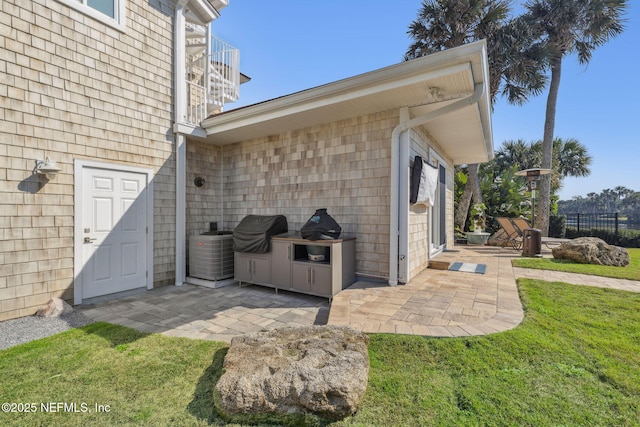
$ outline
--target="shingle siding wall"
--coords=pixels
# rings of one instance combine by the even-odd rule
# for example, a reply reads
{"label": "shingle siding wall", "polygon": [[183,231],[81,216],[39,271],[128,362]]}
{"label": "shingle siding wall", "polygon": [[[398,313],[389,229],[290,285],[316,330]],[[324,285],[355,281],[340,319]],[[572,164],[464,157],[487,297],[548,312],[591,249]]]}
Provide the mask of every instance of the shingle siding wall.
{"label": "shingle siding wall", "polygon": [[[429,209],[423,205],[410,205],[409,214],[409,251],[410,253],[408,270],[408,276],[409,280],[422,270],[428,266],[430,242],[429,241],[429,222],[430,218]],[[429,138],[412,129],[410,137],[410,165],[413,166],[415,156],[421,156],[424,160],[429,160]]]}
{"label": "shingle siding wall", "polygon": [[[216,146],[195,141],[188,141],[187,146],[186,199],[186,236],[187,266],[189,265],[189,237],[209,230],[210,222],[216,222],[219,230],[225,230],[222,212],[222,169],[221,148]],[[201,187],[197,187],[194,182],[197,177],[202,177],[206,181]]]}
{"label": "shingle siding wall", "polygon": [[[186,216],[186,232],[188,236],[208,231],[210,222],[216,222],[219,230],[223,230],[222,217],[222,172],[221,147],[190,141],[187,144],[186,201],[187,205]],[[194,182],[197,177],[203,178],[206,182],[201,187],[197,187]]]}
{"label": "shingle siding wall", "polygon": [[398,122],[397,111],[362,116],[282,134],[243,142],[223,147],[224,187],[224,222],[226,228],[233,229],[246,214],[282,214],[287,217],[290,230],[299,230],[317,208],[326,208],[341,226],[344,233],[356,234],[356,272],[388,277],[390,158],[390,142],[392,129]]}
{"label": "shingle siding wall", "polygon": [[[423,205],[411,205],[409,213],[409,246],[410,256],[408,277],[410,279],[416,275],[425,268],[427,268],[430,257],[430,245],[429,238],[430,216],[429,209]],[[446,239],[449,245],[453,240],[453,205],[454,201],[453,196],[453,165],[450,159],[443,155],[444,151],[425,133],[417,129],[411,131],[410,157],[412,162],[417,154],[427,161],[431,158],[429,152],[431,148],[446,161],[446,184],[447,182],[445,217],[447,234]]]}
{"label": "shingle siding wall", "polygon": [[[0,320],[32,314],[51,297],[59,295],[71,301],[73,295],[74,159],[85,159],[151,168],[154,172],[154,283],[158,285],[172,283],[174,275],[175,251],[175,167],[173,162],[172,117],[172,22],[174,6],[172,1],[127,0],[126,29],[124,34],[53,0],[2,0],[0,9],[0,234]],[[47,157],[56,161],[63,171],[48,183],[32,173],[36,160]]]}

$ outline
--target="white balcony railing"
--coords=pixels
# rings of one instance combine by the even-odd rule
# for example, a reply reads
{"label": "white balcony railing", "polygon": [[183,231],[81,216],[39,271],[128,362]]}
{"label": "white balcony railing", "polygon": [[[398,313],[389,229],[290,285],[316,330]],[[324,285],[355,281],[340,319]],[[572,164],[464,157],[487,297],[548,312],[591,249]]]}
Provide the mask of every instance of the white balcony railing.
{"label": "white balcony railing", "polygon": [[225,104],[236,101],[239,97],[240,76],[239,65],[239,50],[216,38],[211,36],[210,51],[207,55],[207,44],[203,42],[203,39],[196,36],[188,40],[186,47],[187,55],[186,73],[187,81],[187,122],[194,124],[198,124],[209,115],[221,111]]}
{"label": "white balcony railing", "polygon": [[187,123],[199,125],[209,114],[207,111],[207,99],[205,87],[187,80],[187,118],[186,116]]}

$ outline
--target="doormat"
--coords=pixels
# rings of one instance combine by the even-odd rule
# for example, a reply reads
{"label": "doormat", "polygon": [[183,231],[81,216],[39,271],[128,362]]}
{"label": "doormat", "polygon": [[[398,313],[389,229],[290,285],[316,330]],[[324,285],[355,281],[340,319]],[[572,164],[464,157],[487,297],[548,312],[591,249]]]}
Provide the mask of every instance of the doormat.
{"label": "doormat", "polygon": [[449,269],[451,271],[469,272],[472,273],[484,274],[486,270],[486,265],[484,264],[468,263],[458,262],[453,263]]}

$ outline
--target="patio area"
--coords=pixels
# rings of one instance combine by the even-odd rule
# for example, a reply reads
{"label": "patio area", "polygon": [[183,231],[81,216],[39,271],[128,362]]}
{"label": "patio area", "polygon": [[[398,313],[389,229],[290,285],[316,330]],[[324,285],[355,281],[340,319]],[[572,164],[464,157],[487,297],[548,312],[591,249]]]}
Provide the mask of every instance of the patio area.
{"label": "patio area", "polygon": [[[166,287],[115,300],[77,307],[90,318],[131,327],[143,331],[168,335],[224,341],[228,342],[235,336],[268,328],[317,324],[347,325],[368,333],[390,333],[448,337],[482,335],[513,329],[524,319],[516,285],[516,277],[538,278],[629,290],[640,292],[640,282],[561,273],[511,267],[511,259],[521,256],[519,251],[489,246],[460,246],[437,256],[435,260],[450,263],[459,262],[485,265],[485,273],[426,269],[408,284],[392,287],[382,283],[360,281],[336,295],[331,303],[325,298],[309,296],[252,285],[244,286],[232,285],[216,289],[187,285],[180,287]],[[551,251],[543,246],[543,255]]]}
{"label": "patio area", "polygon": [[392,287],[384,285],[372,286],[366,283],[359,282],[338,294],[334,299],[329,317],[329,324],[347,325],[366,332],[392,333],[447,337],[482,335],[507,330],[516,326],[524,319],[510,259],[520,254],[514,250],[483,246],[461,246],[438,255],[434,260],[445,265],[456,263],[479,264],[484,265],[484,274],[428,268],[424,270],[408,284]]}

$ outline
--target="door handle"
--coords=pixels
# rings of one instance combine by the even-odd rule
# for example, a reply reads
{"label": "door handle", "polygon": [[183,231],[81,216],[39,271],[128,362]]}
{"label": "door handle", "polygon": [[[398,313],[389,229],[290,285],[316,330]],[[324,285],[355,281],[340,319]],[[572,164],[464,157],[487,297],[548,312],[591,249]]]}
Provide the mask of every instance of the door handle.
{"label": "door handle", "polygon": [[96,238],[84,237],[84,239],[83,243],[91,243],[96,240],[98,239]]}

